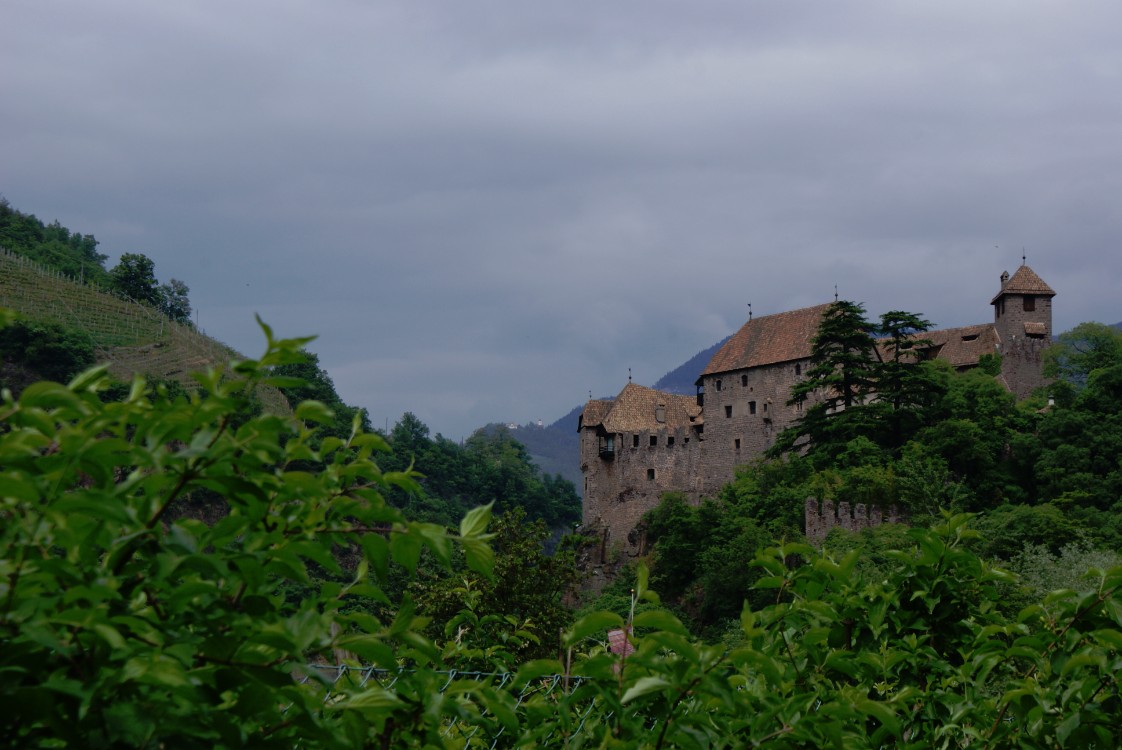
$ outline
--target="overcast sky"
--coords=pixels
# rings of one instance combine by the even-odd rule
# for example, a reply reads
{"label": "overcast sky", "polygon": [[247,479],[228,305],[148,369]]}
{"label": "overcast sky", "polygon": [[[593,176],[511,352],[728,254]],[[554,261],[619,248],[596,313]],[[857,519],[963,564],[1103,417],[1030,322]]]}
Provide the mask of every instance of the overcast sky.
{"label": "overcast sky", "polygon": [[834,294],[864,303],[872,316],[898,308],[922,313],[942,327],[990,321],[1000,273],[1027,261],[1056,290],[1055,325],[1059,332],[1085,320],[1121,321],[1122,232],[1122,3],[1015,0],[852,2],[648,0],[224,0],[4,0],[0,16],[0,192],[16,208],[97,237],[112,266],[122,252],[143,252],[155,261],[157,277],[184,279],[204,331],[249,355],[264,348],[254,312],[284,336],[319,334],[313,346],[345,401],[368,408],[378,427],[412,410],[436,432],[458,439],[488,421],[551,421],[587,398],[618,393],[631,370],[644,385],[742,325],[750,302],[756,316],[832,300]]}

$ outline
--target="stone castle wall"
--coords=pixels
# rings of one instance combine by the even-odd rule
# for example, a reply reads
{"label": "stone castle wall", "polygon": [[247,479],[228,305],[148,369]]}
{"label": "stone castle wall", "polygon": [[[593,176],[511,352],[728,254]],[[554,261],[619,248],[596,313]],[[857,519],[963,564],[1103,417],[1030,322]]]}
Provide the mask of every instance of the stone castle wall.
{"label": "stone castle wall", "polygon": [[584,482],[583,526],[600,530],[606,555],[617,554],[636,556],[643,553],[643,542],[635,528],[645,513],[656,506],[666,492],[682,492],[690,502],[697,503],[700,498],[701,472],[698,465],[699,442],[691,429],[681,428],[674,430],[644,431],[615,435],[614,456],[608,461],[599,456],[599,439],[594,428],[583,430],[581,437],[581,458]]}
{"label": "stone castle wall", "polygon": [[703,492],[708,495],[714,494],[723,486],[734,479],[736,468],[760,456],[773,445],[778,435],[797,420],[801,413],[798,408],[786,406],[793,386],[804,376],[810,360],[800,360],[710,376],[703,378],[705,419],[702,466],[705,478]]}
{"label": "stone castle wall", "polygon": [[836,504],[829,500],[821,501],[812,497],[807,497],[805,504],[804,520],[807,540],[811,544],[820,546],[832,528],[842,528],[853,532],[857,532],[887,523],[908,523],[907,515],[895,506],[884,508],[857,503],[853,505],[842,500]]}

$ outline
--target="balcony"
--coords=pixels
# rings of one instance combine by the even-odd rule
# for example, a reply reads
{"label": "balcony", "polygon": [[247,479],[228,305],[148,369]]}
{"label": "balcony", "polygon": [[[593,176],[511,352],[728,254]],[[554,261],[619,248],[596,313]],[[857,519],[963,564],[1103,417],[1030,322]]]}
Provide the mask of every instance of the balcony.
{"label": "balcony", "polygon": [[599,437],[599,455],[601,459],[608,460],[614,459],[615,453],[615,435],[609,435]]}

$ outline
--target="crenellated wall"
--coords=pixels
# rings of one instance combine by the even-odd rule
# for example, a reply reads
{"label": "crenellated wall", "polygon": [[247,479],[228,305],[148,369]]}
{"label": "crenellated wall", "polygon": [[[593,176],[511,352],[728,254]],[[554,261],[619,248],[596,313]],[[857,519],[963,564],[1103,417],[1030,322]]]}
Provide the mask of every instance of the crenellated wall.
{"label": "crenellated wall", "polygon": [[816,498],[808,497],[805,502],[805,512],[804,516],[806,536],[809,544],[820,545],[832,529],[838,527],[855,532],[888,523],[907,524],[909,519],[896,505],[883,508],[876,506],[867,506],[863,503],[851,504],[845,501],[835,502],[828,500],[820,501]]}

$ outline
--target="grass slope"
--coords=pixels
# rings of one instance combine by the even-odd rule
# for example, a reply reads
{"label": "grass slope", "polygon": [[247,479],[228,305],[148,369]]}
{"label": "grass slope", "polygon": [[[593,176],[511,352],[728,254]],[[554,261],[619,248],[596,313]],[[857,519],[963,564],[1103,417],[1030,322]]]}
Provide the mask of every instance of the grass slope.
{"label": "grass slope", "polygon": [[[177,381],[188,387],[195,387],[190,373],[225,364],[242,356],[229,347],[190,328],[173,322],[153,308],[116,297],[94,286],[84,285],[57,271],[38,264],[23,256],[0,249],[0,306],[12,309],[31,320],[56,323],[88,337],[97,354],[99,362],[106,363],[113,377],[126,381],[136,374]],[[275,411],[289,408],[279,391],[268,389],[258,393],[266,407]]]}

